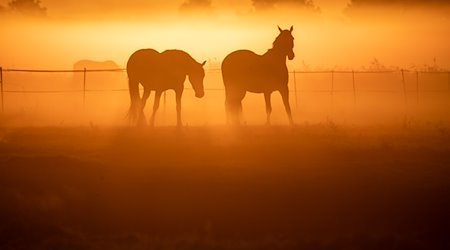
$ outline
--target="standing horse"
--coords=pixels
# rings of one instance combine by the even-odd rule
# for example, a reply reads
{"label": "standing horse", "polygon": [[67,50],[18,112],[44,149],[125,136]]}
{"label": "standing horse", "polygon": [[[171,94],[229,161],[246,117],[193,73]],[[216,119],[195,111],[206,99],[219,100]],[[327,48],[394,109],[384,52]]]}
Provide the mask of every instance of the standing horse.
{"label": "standing horse", "polygon": [[286,56],[291,61],[294,57],[293,47],[294,47],[292,32],[294,28],[291,26],[290,30],[283,30],[278,26],[280,33],[273,43],[273,48],[268,50],[264,55],[258,55],[251,51],[247,50],[241,50],[235,51],[226,56],[222,64],[222,76],[225,88],[226,96],[226,102],[227,122],[231,118],[234,124],[239,122],[242,111],[242,101],[245,96],[247,91],[255,93],[264,93],[267,118],[267,124],[270,124],[270,117],[272,110],[270,97],[272,92],[279,91],[281,95],[290,124],[293,124],[290,105],[289,104],[288,79],[288,72],[286,64]]}
{"label": "standing horse", "polygon": [[[177,118],[177,125],[181,126],[181,99],[184,88],[184,83],[187,75],[188,76],[194,90],[196,97],[200,98],[204,96],[204,92],[203,81],[205,74],[203,67],[206,61],[201,64],[197,62],[186,52],[179,50],[167,50],[161,53],[151,49],[142,49],[133,53],[130,57],[127,63],[127,72],[129,80],[129,90],[131,101],[131,105],[129,111],[129,118],[139,124],[145,123],[145,116],[143,111],[151,90],[155,91],[154,105],[152,115],[150,119],[150,124],[154,125],[155,114],[159,107],[160,99],[162,92],[171,89],[175,90]],[[142,98],[140,98],[139,89],[139,83],[143,86],[144,90]]]}

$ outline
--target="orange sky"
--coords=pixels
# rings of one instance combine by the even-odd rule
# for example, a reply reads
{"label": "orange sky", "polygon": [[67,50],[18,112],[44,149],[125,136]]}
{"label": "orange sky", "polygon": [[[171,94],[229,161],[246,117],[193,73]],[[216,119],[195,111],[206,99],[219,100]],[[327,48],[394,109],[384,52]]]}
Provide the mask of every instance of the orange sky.
{"label": "orange sky", "polygon": [[[315,13],[305,12],[281,13],[280,8],[266,13],[256,12],[250,0],[211,1],[212,13],[187,16],[180,13],[180,7],[185,0],[169,1],[158,0],[154,1],[135,0],[129,1],[61,1],[47,0],[41,2],[48,10],[46,19],[37,21],[24,21],[16,19],[2,21],[6,24],[2,31],[2,46],[0,46],[0,65],[6,68],[70,68],[75,61],[82,59],[105,60],[111,59],[124,66],[129,54],[142,47],[151,47],[160,50],[175,48],[187,50],[199,61],[207,59],[220,62],[226,54],[236,49],[247,48],[261,54],[271,47],[271,43],[277,34],[277,25],[286,28],[294,24],[295,48],[297,57],[289,63],[290,69],[340,69],[359,68],[369,65],[374,58],[387,66],[396,66],[404,68],[436,64],[442,68],[450,69],[450,21],[448,16],[436,15],[428,9],[396,10],[377,12],[369,19],[363,19],[359,16],[349,16],[344,10],[348,1],[314,0],[315,6],[320,8],[320,12]],[[1,0],[0,5],[5,6],[8,1]]]}
{"label": "orange sky", "polygon": [[[178,11],[179,7],[185,2],[189,2],[189,0],[174,0],[170,1],[162,0],[130,0],[126,1],[112,0],[88,0],[70,1],[48,0],[42,0],[41,2],[43,6],[47,7],[49,15],[59,17],[76,15],[91,14],[93,12],[100,16],[110,13],[118,12],[132,16],[133,15],[152,12],[161,13],[160,10],[163,9],[165,13]],[[231,9],[234,11],[243,12],[249,11],[253,8],[251,0],[230,0],[224,1],[212,0],[210,5],[214,10]],[[314,0],[314,4],[320,7],[323,12],[328,14],[332,13],[339,12],[347,5],[348,0]],[[0,5],[5,6],[11,0],[0,0]],[[98,13],[99,9],[102,12]]]}

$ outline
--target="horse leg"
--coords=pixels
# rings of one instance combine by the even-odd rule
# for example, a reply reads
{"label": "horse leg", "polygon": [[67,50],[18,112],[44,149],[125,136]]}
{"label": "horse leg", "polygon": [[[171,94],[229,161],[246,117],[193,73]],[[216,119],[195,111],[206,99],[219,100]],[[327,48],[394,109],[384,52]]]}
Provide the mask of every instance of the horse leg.
{"label": "horse leg", "polygon": [[146,103],[146,102],[150,95],[151,91],[150,89],[146,88],[144,88],[144,92],[141,100],[140,111],[138,121],[138,125],[145,125],[145,117],[144,110]]}
{"label": "horse leg", "polygon": [[233,111],[234,113],[233,107],[232,98],[229,90],[225,89],[226,94],[225,104],[226,120],[228,126],[233,120]]}
{"label": "horse leg", "polygon": [[233,99],[233,101],[235,105],[235,124],[240,124],[240,123],[242,119],[242,109],[243,111],[242,105],[242,101],[246,94],[246,91],[244,90],[245,91],[237,92],[237,94]]}
{"label": "horse leg", "polygon": [[145,108],[146,102],[150,95],[151,91],[150,89],[144,88],[144,92],[141,100],[142,104],[141,105],[141,110],[143,110]]}
{"label": "horse leg", "polygon": [[291,125],[295,124],[293,122],[290,105],[289,102],[289,92],[287,86],[286,87],[281,89],[280,92],[286,112],[287,113],[290,125]]}
{"label": "horse leg", "polygon": [[242,101],[244,98],[247,91],[243,90],[245,91],[240,92],[238,96],[236,101],[237,109],[237,119],[238,125],[242,120]]}
{"label": "horse leg", "polygon": [[176,99],[176,103],[177,121],[177,126],[180,127],[182,126],[181,115],[181,99],[183,91],[183,88],[180,88],[175,90]]}
{"label": "horse leg", "polygon": [[154,101],[153,110],[150,120],[150,125],[153,126],[154,126],[154,122],[156,113],[159,107],[160,101],[160,99],[162,92],[158,90],[156,91],[155,92],[155,97]]}
{"label": "horse leg", "polygon": [[242,111],[242,105],[241,101],[245,96],[246,91],[240,91],[233,88],[230,88],[226,89],[226,100],[225,100],[227,120],[227,124],[231,123],[235,125],[239,124]]}
{"label": "horse leg", "polygon": [[139,83],[140,82],[135,79],[130,77],[128,82],[130,98],[131,102],[129,110],[127,115],[129,120],[133,122],[133,123],[137,121],[139,118],[139,109],[140,105],[139,90]]}
{"label": "horse leg", "polygon": [[271,92],[265,92],[264,95],[265,100],[266,112],[267,117],[266,122],[267,125],[270,125],[271,122],[270,119],[271,114],[272,110],[271,101]]}

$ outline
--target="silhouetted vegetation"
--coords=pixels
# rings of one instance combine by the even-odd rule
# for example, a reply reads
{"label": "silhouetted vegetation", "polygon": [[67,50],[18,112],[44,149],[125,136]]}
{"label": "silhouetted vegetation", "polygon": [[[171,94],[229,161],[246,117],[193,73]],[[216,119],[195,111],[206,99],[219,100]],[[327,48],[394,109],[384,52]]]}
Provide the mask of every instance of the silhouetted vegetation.
{"label": "silhouetted vegetation", "polygon": [[290,6],[301,7],[305,8],[314,9],[316,8],[312,0],[252,0],[253,6],[254,6],[256,10],[264,10],[271,9],[288,5]]}
{"label": "silhouetted vegetation", "polygon": [[363,6],[381,6],[379,5],[386,6],[402,6],[404,7],[422,5],[441,5],[450,4],[450,0],[351,0],[350,2],[350,6],[358,7]]}
{"label": "silhouetted vegetation", "polygon": [[[8,9],[11,13],[16,14],[18,14],[26,16],[45,16],[46,14],[47,9],[46,8],[41,6],[41,1],[39,0],[13,0],[8,3]],[[1,13],[1,9],[0,7],[0,11]]]}
{"label": "silhouetted vegetation", "polygon": [[320,18],[321,14],[320,8],[311,0],[251,0],[252,9],[251,14],[258,18],[263,16],[268,17],[272,17],[276,16],[278,20],[304,20],[302,21],[313,19]]}
{"label": "silhouetted vegetation", "polygon": [[381,10],[383,11],[387,9],[394,11],[401,11],[414,10],[426,8],[432,9],[436,12],[444,15],[449,16],[450,5],[450,1],[446,0],[351,0],[344,12],[350,15],[356,15],[359,11],[364,10],[376,11]]}
{"label": "silhouetted vegetation", "polygon": [[185,0],[180,7],[180,12],[183,14],[195,13],[198,14],[198,13],[211,15],[213,13],[213,9],[211,4],[211,0]]}
{"label": "silhouetted vegetation", "polygon": [[6,9],[4,6],[0,5],[0,15],[5,13]]}

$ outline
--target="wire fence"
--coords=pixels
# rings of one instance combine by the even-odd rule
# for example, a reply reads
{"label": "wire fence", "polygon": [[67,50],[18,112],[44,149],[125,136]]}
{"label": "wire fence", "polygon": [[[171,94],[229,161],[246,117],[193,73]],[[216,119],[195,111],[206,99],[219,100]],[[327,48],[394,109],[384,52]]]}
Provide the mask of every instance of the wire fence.
{"label": "wire fence", "polygon": [[[58,93],[81,92],[83,95],[83,106],[86,104],[86,92],[115,92],[128,91],[128,88],[104,89],[87,89],[87,77],[88,73],[103,72],[126,72],[125,68],[103,69],[82,69],[60,70],[38,69],[10,69],[0,67],[0,79],[1,105],[2,113],[5,109],[5,102],[4,93]],[[299,93],[308,91],[313,92],[322,92],[329,93],[332,101],[335,94],[343,91],[347,92],[351,91],[353,98],[353,104],[356,105],[357,99],[357,93],[362,90],[358,90],[357,85],[356,76],[364,74],[373,74],[377,75],[384,74],[400,74],[401,78],[400,82],[405,104],[406,104],[408,91],[406,85],[405,74],[414,75],[415,83],[416,101],[419,102],[419,94],[421,91],[421,85],[420,80],[422,75],[430,74],[447,75],[448,91],[450,95],[450,71],[422,71],[400,70],[359,71],[357,70],[336,70],[314,71],[299,71],[295,70],[288,73],[292,76],[292,85],[290,91],[294,94],[295,104],[298,105]],[[34,74],[45,73],[75,73],[82,74],[82,88],[74,90],[64,90],[60,89],[48,90],[38,90],[28,89],[16,90],[7,88],[8,85],[4,78],[5,73],[14,72]],[[324,74],[329,75],[329,89],[315,90],[301,90],[296,82],[299,75],[307,75],[309,74]],[[340,90],[336,89],[336,75],[351,75],[351,90]],[[205,88],[205,91],[224,91],[224,88]],[[372,90],[369,92],[397,92],[397,90]],[[209,69],[208,72],[215,72],[220,73],[220,69]],[[164,103],[166,98],[164,92]],[[436,92],[442,92],[441,89]],[[368,92],[368,90],[363,91]]]}

